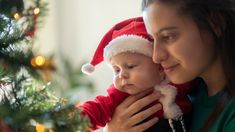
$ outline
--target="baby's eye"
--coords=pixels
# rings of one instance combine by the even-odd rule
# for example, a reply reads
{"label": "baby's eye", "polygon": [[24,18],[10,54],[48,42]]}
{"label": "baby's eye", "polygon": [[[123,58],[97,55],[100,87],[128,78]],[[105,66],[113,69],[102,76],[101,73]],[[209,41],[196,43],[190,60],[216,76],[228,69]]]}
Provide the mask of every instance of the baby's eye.
{"label": "baby's eye", "polygon": [[127,64],[127,66],[125,66],[129,69],[132,69],[136,67],[138,65],[131,64]]}
{"label": "baby's eye", "polygon": [[115,75],[119,74],[120,70],[118,67],[114,67],[113,65],[112,69],[114,73],[114,75]]}
{"label": "baby's eye", "polygon": [[114,70],[114,74],[116,75],[119,74],[120,70],[118,69],[116,70]]}

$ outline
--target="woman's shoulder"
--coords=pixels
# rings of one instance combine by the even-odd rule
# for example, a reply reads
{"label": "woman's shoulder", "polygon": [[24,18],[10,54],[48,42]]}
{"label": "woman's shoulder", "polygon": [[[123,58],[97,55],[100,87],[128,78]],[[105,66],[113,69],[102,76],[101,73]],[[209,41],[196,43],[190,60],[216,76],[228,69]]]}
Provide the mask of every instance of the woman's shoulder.
{"label": "woman's shoulder", "polygon": [[193,80],[193,84],[191,90],[188,95],[191,102],[195,102],[193,101],[198,97],[203,97],[201,96],[206,94],[207,85],[206,87],[206,85],[202,79],[200,78],[195,78],[197,79]]}
{"label": "woman's shoulder", "polygon": [[223,114],[227,117],[231,117],[229,118],[233,117],[235,120],[235,97],[231,98],[231,99],[226,105],[224,108],[224,110],[222,111],[222,115]]}
{"label": "woman's shoulder", "polygon": [[226,105],[220,115],[215,123],[212,128],[212,131],[218,131],[231,132],[235,130],[235,97],[233,97]]}
{"label": "woman's shoulder", "polygon": [[[233,108],[235,108],[235,97],[232,97],[230,101],[228,103],[225,108],[228,107],[228,109]],[[235,112],[235,109],[233,109],[234,110]]]}

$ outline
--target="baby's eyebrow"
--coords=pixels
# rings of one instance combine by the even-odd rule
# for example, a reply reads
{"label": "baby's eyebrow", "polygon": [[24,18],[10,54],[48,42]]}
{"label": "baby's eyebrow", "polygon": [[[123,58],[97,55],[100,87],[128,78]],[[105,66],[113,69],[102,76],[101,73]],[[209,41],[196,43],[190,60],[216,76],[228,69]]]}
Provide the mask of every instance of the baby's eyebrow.
{"label": "baby's eyebrow", "polygon": [[115,65],[111,64],[109,65],[114,68],[115,67],[117,67]]}

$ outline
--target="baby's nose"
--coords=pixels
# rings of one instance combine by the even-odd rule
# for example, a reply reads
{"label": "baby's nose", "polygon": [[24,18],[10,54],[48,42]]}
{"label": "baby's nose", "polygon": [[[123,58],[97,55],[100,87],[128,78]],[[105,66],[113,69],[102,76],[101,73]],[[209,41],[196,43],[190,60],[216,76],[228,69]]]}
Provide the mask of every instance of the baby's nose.
{"label": "baby's nose", "polygon": [[129,77],[128,73],[125,71],[121,71],[119,75],[119,78],[124,78],[124,79]]}

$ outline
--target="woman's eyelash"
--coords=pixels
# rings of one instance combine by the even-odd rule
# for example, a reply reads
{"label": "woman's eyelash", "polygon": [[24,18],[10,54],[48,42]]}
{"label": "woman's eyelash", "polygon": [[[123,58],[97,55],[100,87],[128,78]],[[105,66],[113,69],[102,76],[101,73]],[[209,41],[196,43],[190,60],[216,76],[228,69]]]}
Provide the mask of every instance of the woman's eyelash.
{"label": "woman's eyelash", "polygon": [[165,35],[161,36],[161,40],[164,41],[171,41],[175,39],[177,37],[174,35],[166,35],[164,36]]}
{"label": "woman's eyelash", "polygon": [[165,40],[170,40],[174,37],[170,36],[163,36],[162,38]]}

